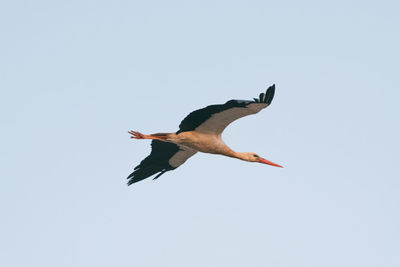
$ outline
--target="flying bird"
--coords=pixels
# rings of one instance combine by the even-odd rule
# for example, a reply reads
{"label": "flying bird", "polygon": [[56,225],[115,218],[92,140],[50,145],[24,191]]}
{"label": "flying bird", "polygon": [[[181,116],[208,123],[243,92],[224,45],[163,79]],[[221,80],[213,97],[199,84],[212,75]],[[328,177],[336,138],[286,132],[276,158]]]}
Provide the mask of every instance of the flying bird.
{"label": "flying bird", "polygon": [[166,172],[175,169],[184,163],[189,158],[198,152],[218,154],[250,162],[256,162],[270,165],[278,167],[282,166],[260,157],[258,154],[250,152],[237,152],[228,147],[222,139],[221,134],[228,125],[239,118],[256,113],[270,105],[273,99],[275,91],[275,85],[271,85],[267,90],[265,94],[261,93],[258,98],[254,98],[254,100],[230,100],[224,104],[216,105],[211,105],[201,109],[192,112],[179,124],[179,130],[175,133],[159,133],[147,135],[136,131],[128,131],[132,139],[152,139],[152,149],[151,154],[142,161],[127,178],[130,185],[156,174],[155,179],[156,179]]}

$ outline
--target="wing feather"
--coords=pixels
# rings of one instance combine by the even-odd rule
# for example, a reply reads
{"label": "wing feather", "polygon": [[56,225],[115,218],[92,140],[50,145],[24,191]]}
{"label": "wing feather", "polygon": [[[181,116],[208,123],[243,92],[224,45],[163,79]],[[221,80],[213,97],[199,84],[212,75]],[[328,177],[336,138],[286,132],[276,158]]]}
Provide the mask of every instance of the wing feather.
{"label": "wing feather", "polygon": [[149,156],[142,160],[139,165],[135,167],[133,172],[127,177],[128,181],[128,185],[135,183],[156,174],[158,175],[153,179],[156,179],[166,172],[175,169],[185,162],[188,158],[195,154],[197,151],[172,143],[155,140],[153,140],[151,146],[152,146],[152,150]]}
{"label": "wing feather", "polygon": [[271,85],[266,92],[259,95],[259,99],[254,98],[254,101],[250,100],[232,100],[220,105],[212,105],[192,112],[180,123],[177,134],[187,131],[196,131],[215,134],[221,134],[223,131],[229,124],[238,119],[245,116],[257,113],[271,104],[274,95],[275,85]]}

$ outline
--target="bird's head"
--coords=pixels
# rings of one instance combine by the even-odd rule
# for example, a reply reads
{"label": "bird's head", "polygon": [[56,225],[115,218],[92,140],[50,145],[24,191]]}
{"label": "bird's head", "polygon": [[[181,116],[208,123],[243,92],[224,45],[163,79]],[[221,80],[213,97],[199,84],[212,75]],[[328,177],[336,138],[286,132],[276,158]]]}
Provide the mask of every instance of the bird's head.
{"label": "bird's head", "polygon": [[251,162],[257,162],[274,166],[283,168],[283,166],[277,164],[265,159],[261,157],[257,154],[252,152],[247,152],[243,153],[245,157],[245,160]]}

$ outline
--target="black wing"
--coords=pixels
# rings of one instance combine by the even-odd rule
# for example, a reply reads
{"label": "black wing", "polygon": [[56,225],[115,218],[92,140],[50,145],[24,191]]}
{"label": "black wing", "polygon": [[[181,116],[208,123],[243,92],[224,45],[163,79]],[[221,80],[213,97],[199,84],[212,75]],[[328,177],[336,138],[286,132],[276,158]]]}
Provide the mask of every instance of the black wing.
{"label": "black wing", "polygon": [[232,122],[235,120],[248,115],[257,113],[262,109],[270,105],[274,96],[275,89],[275,85],[271,85],[267,90],[265,94],[261,93],[258,99],[254,97],[254,101],[242,100],[231,100],[221,105],[212,105],[192,112],[183,120],[179,126],[179,130],[176,134],[187,131],[195,131],[219,134]]}
{"label": "black wing", "polygon": [[183,147],[172,143],[155,140],[152,140],[151,144],[152,148],[151,154],[143,160],[142,160],[140,164],[134,168],[134,172],[133,172],[127,177],[128,181],[128,186],[136,182],[140,181],[157,173],[159,174],[153,179],[156,179],[166,172],[175,169],[185,162],[187,159],[196,153],[196,151],[189,148]]}

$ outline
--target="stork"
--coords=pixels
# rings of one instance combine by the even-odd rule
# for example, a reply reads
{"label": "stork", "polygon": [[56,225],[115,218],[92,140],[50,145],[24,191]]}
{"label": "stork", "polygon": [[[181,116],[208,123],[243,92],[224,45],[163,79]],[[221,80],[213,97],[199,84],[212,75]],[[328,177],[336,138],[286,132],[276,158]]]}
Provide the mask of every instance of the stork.
{"label": "stork", "polygon": [[198,152],[218,154],[250,162],[256,162],[270,165],[278,167],[282,166],[265,159],[255,153],[249,152],[238,152],[234,151],[226,145],[221,136],[222,133],[229,124],[238,119],[245,116],[258,113],[261,110],[269,106],[274,96],[275,89],[275,85],[271,85],[267,90],[265,94],[261,93],[258,98],[252,98],[255,100],[230,100],[224,104],[216,105],[211,105],[201,109],[192,112],[179,124],[179,130],[175,133],[159,133],[147,135],[136,131],[128,131],[132,139],[152,139],[152,149],[150,155],[143,160],[141,162],[128,177],[128,186],[151,176],[157,174],[153,179],[156,179],[166,172],[175,169],[181,165],[192,156]]}

